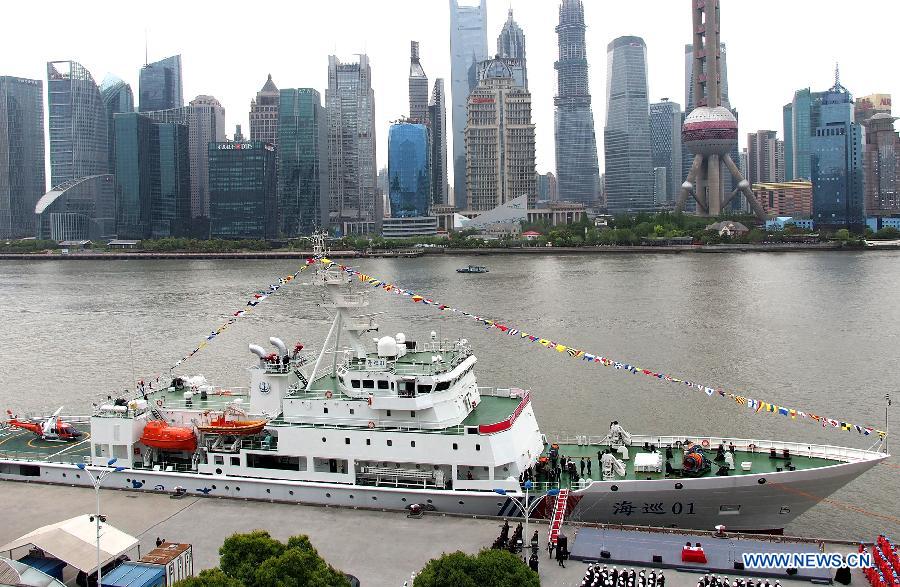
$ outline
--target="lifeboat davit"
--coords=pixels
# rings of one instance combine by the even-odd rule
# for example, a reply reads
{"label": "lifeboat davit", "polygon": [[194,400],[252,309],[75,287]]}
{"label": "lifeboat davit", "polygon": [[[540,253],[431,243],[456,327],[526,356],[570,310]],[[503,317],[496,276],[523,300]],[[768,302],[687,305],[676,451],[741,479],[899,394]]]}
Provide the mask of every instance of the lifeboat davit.
{"label": "lifeboat davit", "polygon": [[257,434],[261,432],[267,423],[267,420],[226,420],[223,414],[213,419],[208,423],[200,424],[196,427],[201,432],[209,434],[224,434],[236,436],[248,436]]}
{"label": "lifeboat davit", "polygon": [[197,440],[193,430],[189,428],[172,426],[163,421],[155,420],[151,420],[146,424],[140,439],[141,443],[149,447],[170,451],[178,451],[193,452],[197,447]]}

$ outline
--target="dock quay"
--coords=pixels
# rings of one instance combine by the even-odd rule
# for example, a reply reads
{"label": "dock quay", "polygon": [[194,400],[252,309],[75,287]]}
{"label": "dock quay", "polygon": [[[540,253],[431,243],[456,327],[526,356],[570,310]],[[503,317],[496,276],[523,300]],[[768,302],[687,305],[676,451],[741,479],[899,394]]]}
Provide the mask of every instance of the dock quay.
{"label": "dock quay", "polygon": [[[408,518],[404,512],[316,506],[191,496],[172,500],[167,494],[139,493],[122,490],[102,490],[102,509],[111,524],[139,538],[141,553],[150,552],[157,538],[193,544],[195,572],[218,565],[218,549],[225,538],[233,533],[264,529],[282,541],[295,534],[307,534],[322,556],[335,567],[359,578],[365,587],[399,587],[432,558],[458,550],[473,553],[490,546],[501,530],[502,519],[429,513],[420,519]],[[39,527],[93,511],[96,507],[94,490],[86,488],[0,480],[0,494],[7,505],[0,529],[0,544],[4,544]],[[538,530],[541,537],[540,578],[543,586],[573,587],[581,584],[587,564],[571,558],[564,569],[549,559],[544,541],[547,534],[546,521],[532,521],[529,528]],[[855,543],[772,537],[768,540],[773,550],[783,543],[823,545],[827,552],[847,553],[856,551]],[[702,569],[688,572],[665,568],[667,587],[695,587]],[[569,536],[570,552],[581,548],[578,541],[584,525],[567,523],[562,531]],[[711,545],[715,540],[710,533],[690,533],[700,542]],[[810,585],[809,579],[801,580],[782,577],[781,585]],[[854,570],[852,576],[855,585],[867,584],[861,572]],[[653,567],[632,564],[636,570]],[[589,527],[586,537],[597,531]],[[651,538],[654,533],[641,532]]]}

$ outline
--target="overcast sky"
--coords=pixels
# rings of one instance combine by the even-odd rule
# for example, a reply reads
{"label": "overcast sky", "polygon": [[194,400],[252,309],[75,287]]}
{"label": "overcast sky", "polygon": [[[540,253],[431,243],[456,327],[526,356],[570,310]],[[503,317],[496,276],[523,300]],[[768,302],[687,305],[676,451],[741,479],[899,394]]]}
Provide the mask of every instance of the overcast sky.
{"label": "overcast sky", "polygon": [[[158,0],[151,2],[12,0],[0,4],[4,32],[0,37],[0,74],[46,80],[46,61],[74,59],[89,69],[98,83],[110,72],[130,83],[137,101],[139,68],[144,62],[144,36],[147,28],[150,61],[182,53],[185,101],[201,93],[216,96],[225,107],[228,136],[239,122],[247,135],[249,103],[270,72],[278,88],[314,87],[324,94],[327,83],[327,54],[351,61],[356,52],[370,55],[376,103],[379,166],[386,166],[388,125],[408,110],[407,79],[410,40],[419,40],[422,64],[430,80],[443,76],[449,94],[449,0],[308,0],[253,2],[201,2]],[[856,97],[877,92],[900,95],[900,75],[896,55],[900,3],[895,0],[870,0],[860,5],[832,0],[722,0],[722,38],[728,45],[730,102],[740,111],[741,145],[745,145],[747,132],[770,128],[782,134],[781,110],[796,89],[809,86],[818,91],[832,86],[835,61],[840,61],[841,81]],[[594,115],[602,170],[602,130],[605,118],[606,46],[615,36],[640,35],[647,42],[650,100],[668,97],[684,105],[684,44],[691,41],[690,0],[584,0]],[[557,57],[558,0],[488,0],[488,51],[496,52],[496,39],[510,6],[526,37],[529,82],[537,131],[537,167],[540,172],[554,170],[553,111],[556,78],[553,63]]]}

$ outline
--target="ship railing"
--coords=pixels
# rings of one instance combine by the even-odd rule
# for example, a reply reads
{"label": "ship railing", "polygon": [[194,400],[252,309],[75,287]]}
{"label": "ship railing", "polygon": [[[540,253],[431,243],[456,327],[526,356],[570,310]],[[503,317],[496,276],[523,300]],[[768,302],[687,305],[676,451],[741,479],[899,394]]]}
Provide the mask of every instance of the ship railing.
{"label": "ship railing", "polygon": [[[737,451],[745,452],[768,453],[774,448],[780,458],[786,449],[791,457],[804,457],[847,462],[871,459],[875,453],[869,450],[838,446],[764,439],[750,439],[704,436],[680,435],[661,435],[657,436],[641,435],[631,435],[630,446],[656,445],[658,447],[676,447],[683,446],[689,441],[702,446],[705,441],[709,444],[707,450],[716,450],[721,443],[727,450],[732,443]],[[558,435],[550,441],[562,444],[585,446],[609,446],[607,436],[579,435]]]}
{"label": "ship railing", "polygon": [[146,470],[158,472],[196,472],[197,468],[190,463],[178,462],[158,461],[160,462],[147,462],[141,463],[141,466],[135,466],[134,469],[141,470]]}
{"label": "ship railing", "polygon": [[334,424],[303,422],[294,422],[283,420],[273,420],[268,423],[268,427],[297,427],[306,428],[329,429],[377,430],[390,432],[409,433],[460,435],[465,434],[465,427],[461,425],[438,429],[430,429],[412,426],[404,426],[376,424],[372,427],[365,425]]}
{"label": "ship railing", "polygon": [[479,386],[478,389],[480,395],[485,396],[490,396],[507,398],[522,397],[524,396],[525,390],[514,388],[505,388],[483,387]]}
{"label": "ship railing", "polygon": [[68,464],[75,464],[83,462],[89,462],[90,456],[82,453],[73,453],[51,454],[33,451],[9,450],[4,450],[0,449],[0,460],[22,461],[26,462],[45,463]]}

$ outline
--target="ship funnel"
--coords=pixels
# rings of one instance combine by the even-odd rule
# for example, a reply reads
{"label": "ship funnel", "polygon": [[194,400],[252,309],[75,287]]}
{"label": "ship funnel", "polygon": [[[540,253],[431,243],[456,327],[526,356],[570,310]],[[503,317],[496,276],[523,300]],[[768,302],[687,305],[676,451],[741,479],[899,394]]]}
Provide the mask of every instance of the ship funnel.
{"label": "ship funnel", "polygon": [[274,337],[270,337],[269,342],[277,348],[279,352],[279,356],[283,356],[287,355],[287,349],[284,342],[280,338]]}
{"label": "ship funnel", "polygon": [[265,358],[267,355],[266,351],[261,346],[254,344],[249,344],[249,350],[256,355],[261,359]]}

